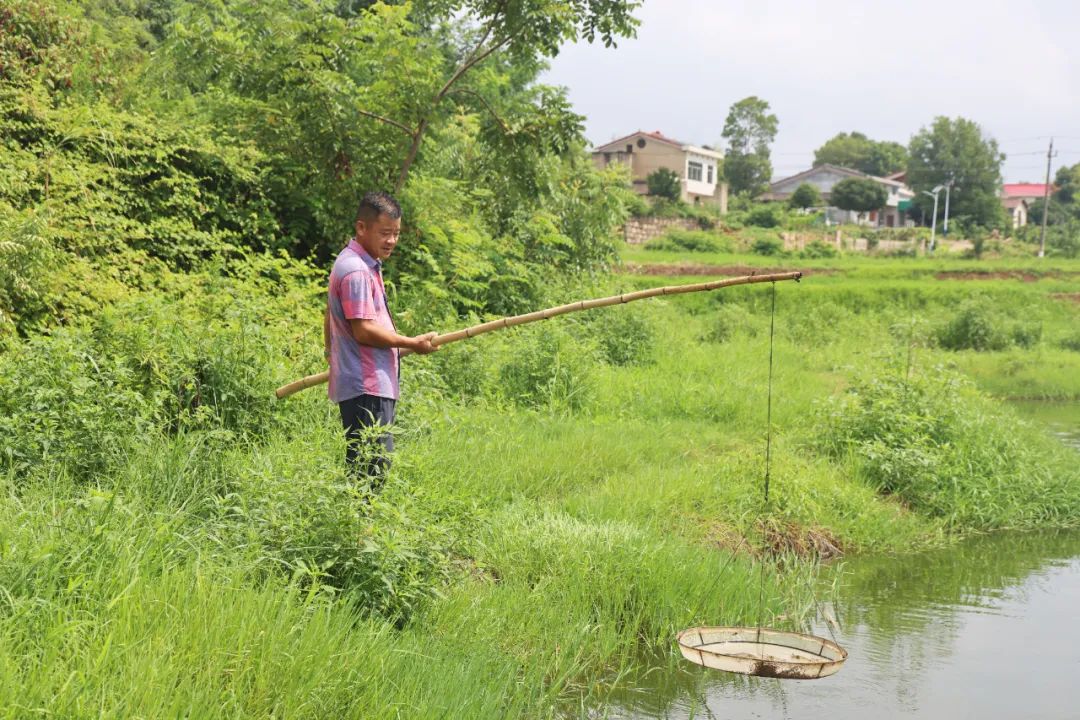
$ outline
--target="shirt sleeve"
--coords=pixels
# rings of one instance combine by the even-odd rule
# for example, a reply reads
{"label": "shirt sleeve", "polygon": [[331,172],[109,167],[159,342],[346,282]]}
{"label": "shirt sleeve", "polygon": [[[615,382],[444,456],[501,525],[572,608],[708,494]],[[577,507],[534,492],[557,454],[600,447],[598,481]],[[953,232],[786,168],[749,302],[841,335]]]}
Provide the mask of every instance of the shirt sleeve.
{"label": "shirt sleeve", "polygon": [[376,319],[376,306],[374,300],[374,286],[368,273],[356,271],[345,276],[341,281],[339,287],[339,297],[345,319],[357,319],[372,320]]}

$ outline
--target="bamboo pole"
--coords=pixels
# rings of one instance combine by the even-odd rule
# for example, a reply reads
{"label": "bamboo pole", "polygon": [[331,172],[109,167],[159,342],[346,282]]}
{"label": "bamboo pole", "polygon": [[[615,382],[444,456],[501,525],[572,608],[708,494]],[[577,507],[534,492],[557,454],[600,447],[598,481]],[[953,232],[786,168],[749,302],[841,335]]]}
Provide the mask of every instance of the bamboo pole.
{"label": "bamboo pole", "polygon": [[[743,276],[708,282],[655,288],[602,298],[579,301],[521,315],[505,317],[434,337],[430,342],[435,346],[441,346],[497,330],[547,319],[569,313],[630,302],[663,295],[672,295],[713,290],[738,285],[791,280],[798,281],[802,275],[800,271],[791,272]],[[278,399],[283,399],[302,390],[327,382],[330,372],[325,371],[302,378],[279,388],[274,392]],[[401,350],[400,356],[410,354],[408,350]]]}

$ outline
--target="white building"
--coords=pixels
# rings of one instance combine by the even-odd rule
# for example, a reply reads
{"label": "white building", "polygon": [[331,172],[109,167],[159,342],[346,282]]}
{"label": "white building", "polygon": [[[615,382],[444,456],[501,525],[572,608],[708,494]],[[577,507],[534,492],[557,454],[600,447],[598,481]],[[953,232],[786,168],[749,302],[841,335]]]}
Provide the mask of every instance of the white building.
{"label": "white building", "polygon": [[656,131],[650,133],[640,131],[612,141],[593,150],[592,155],[595,164],[602,169],[613,163],[629,165],[634,189],[641,194],[647,194],[646,178],[660,168],[666,168],[678,174],[681,186],[681,199],[690,203],[713,203],[720,207],[721,212],[727,212],[727,183],[721,181],[720,174],[722,167],[723,153],[712,148],[684,143],[667,137]]}
{"label": "white building", "polygon": [[[827,164],[823,164],[798,174],[772,183],[768,191],[758,198],[767,201],[787,201],[799,186],[805,183],[817,188],[826,206],[826,217],[829,222],[863,224],[880,227],[900,227],[913,225],[907,214],[915,196],[914,192],[899,180],[868,175],[859,171]],[[884,186],[887,192],[886,204],[881,209],[865,213],[842,210],[829,205],[831,190],[836,183],[849,178],[869,179]]]}

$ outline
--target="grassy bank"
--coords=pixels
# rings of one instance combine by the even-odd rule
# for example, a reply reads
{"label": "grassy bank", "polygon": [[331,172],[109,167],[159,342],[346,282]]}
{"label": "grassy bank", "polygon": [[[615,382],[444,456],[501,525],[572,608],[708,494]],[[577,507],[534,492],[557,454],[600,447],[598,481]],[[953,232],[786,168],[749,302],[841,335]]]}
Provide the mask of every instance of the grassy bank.
{"label": "grassy bank", "polygon": [[[4,489],[0,525],[0,715],[53,714],[66,716],[535,717],[584,714],[620,684],[642,652],[668,653],[676,630],[699,623],[796,625],[813,607],[814,560],[841,552],[902,552],[977,530],[1075,524],[1080,518],[1080,474],[1067,450],[981,389],[1017,396],[1025,375],[999,372],[1004,363],[1024,362],[1046,382],[1042,395],[1078,396],[1071,369],[1080,353],[1059,342],[1076,323],[1079,307],[1053,297],[1073,290],[1069,280],[983,281],[966,325],[952,326],[975,283],[940,281],[914,264],[894,279],[894,267],[833,262],[836,271],[777,287],[772,487],[768,505],[762,498],[770,289],[751,287],[630,305],[473,340],[407,363],[398,460],[384,495],[367,505],[342,474],[338,420],[319,389],[279,404],[270,399],[273,386],[319,366],[319,286],[303,274],[256,266],[207,283],[182,278],[155,295],[46,337],[11,342],[0,359]],[[552,288],[552,300],[682,279],[620,274],[591,287]],[[947,349],[973,338],[992,347]],[[1062,363],[1056,376],[1042,370],[1047,357]]]}

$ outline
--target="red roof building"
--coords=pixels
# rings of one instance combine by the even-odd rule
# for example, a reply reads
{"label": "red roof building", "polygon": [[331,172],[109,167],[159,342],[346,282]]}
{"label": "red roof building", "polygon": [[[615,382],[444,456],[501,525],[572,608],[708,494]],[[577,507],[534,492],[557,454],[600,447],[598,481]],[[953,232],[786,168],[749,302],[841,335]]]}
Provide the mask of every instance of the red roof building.
{"label": "red roof building", "polygon": [[[1028,220],[1028,210],[1034,201],[1043,199],[1047,191],[1047,185],[1043,183],[1009,183],[1003,185],[1000,196],[1001,202],[1009,217],[1011,225],[1014,229],[1026,225]],[[1051,193],[1056,189],[1051,185],[1049,189]]]}
{"label": "red roof building", "polygon": [[[1043,198],[1046,192],[1047,184],[1039,183],[1011,183],[1002,185],[1002,198],[1010,199],[1013,198],[1020,198],[1031,200]],[[1054,189],[1052,185],[1049,189],[1052,193]]]}

